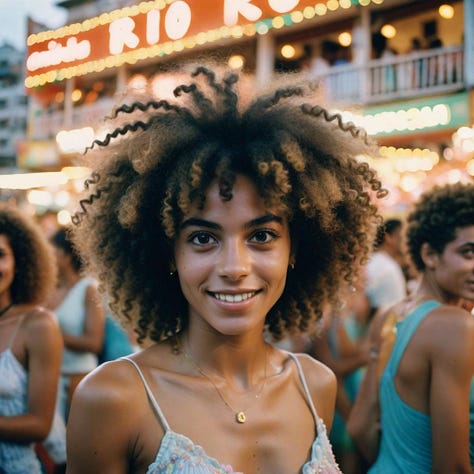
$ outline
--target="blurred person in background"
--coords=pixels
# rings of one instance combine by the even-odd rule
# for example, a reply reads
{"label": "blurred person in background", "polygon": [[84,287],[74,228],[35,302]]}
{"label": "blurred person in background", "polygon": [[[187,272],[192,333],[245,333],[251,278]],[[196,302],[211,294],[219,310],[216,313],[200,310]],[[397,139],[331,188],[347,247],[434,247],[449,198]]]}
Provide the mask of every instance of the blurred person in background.
{"label": "blurred person in background", "polygon": [[407,239],[408,252],[420,275],[418,287],[405,299],[377,315],[371,324],[369,335],[370,361],[348,422],[348,430],[369,463],[374,463],[368,472],[372,474],[472,473],[473,466],[474,400],[473,386],[474,366],[474,318],[464,307],[465,302],[474,302],[474,184],[458,184],[434,188],[424,193],[415,204],[408,218]]}
{"label": "blurred person in background", "polygon": [[91,278],[82,274],[82,262],[69,237],[69,228],[61,228],[51,237],[51,242],[55,251],[59,276],[58,284],[49,301],[49,308],[55,313],[60,325],[64,342],[64,351],[61,369],[61,377],[58,400],[59,411],[67,422],[70,402],[75,388],[83,377],[98,365],[98,356],[104,345],[105,312],[101,297],[98,292],[96,282]]}
{"label": "blurred person in background", "polygon": [[369,308],[368,300],[364,292],[365,280],[362,275],[360,279],[344,291],[341,303],[337,306],[328,306],[321,321],[319,332],[311,337],[310,354],[333,370],[338,380],[334,422],[329,437],[337,460],[344,474],[356,474],[360,472],[361,459],[346,428],[346,423],[359,388],[368,359],[368,345],[366,339],[366,328],[363,322],[367,321]]}
{"label": "blurred person in background", "polygon": [[98,356],[98,363],[99,365],[105,362],[118,359],[118,358],[129,355],[141,349],[136,340],[137,336],[133,331],[129,324],[124,327],[113,315],[110,311],[106,311],[103,344]]}
{"label": "blurred person in background", "polygon": [[[44,441],[51,429],[53,422],[63,346],[60,328],[53,314],[41,306],[56,284],[56,265],[50,246],[41,229],[33,220],[18,210],[0,203],[0,473],[5,474],[39,474],[44,471],[35,450],[36,444]],[[59,419],[55,435],[56,443],[56,454],[65,458],[65,428]]]}
{"label": "blurred person in background", "polygon": [[401,220],[393,218],[385,220],[378,230],[375,242],[374,249],[366,268],[366,280],[365,291],[369,301],[370,308],[369,317],[369,321],[379,309],[385,308],[403,299],[407,293],[405,275],[402,268],[402,264],[404,257],[403,234],[403,224]]}

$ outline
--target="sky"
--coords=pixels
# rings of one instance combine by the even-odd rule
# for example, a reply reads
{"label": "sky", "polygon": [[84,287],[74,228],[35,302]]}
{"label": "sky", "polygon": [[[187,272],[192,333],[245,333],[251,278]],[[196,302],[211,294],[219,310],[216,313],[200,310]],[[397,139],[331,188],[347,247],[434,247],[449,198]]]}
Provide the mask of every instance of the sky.
{"label": "sky", "polygon": [[43,24],[52,29],[62,26],[66,23],[66,10],[55,6],[59,0],[0,0],[0,43],[7,42],[22,50],[26,50],[27,18],[28,14],[34,20]]}

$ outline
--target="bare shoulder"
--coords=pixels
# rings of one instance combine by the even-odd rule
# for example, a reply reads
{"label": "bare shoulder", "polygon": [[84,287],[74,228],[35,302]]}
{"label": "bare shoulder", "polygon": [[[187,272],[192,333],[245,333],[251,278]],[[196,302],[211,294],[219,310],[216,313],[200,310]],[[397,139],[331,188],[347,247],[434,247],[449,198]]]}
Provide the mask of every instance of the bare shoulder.
{"label": "bare shoulder", "polygon": [[329,430],[331,428],[334,414],[335,402],[337,387],[337,381],[334,372],[328,367],[310,356],[306,354],[295,354],[295,356],[300,363],[307,386],[317,413]]}
{"label": "bare shoulder", "polygon": [[87,295],[89,295],[100,298],[100,295],[98,287],[98,283],[94,280],[91,279],[88,283],[86,290]]}
{"label": "bare shoulder", "polygon": [[[130,472],[130,461],[138,459],[144,451],[150,457],[143,434],[146,430],[150,431],[150,410],[145,391],[137,372],[129,362],[122,360],[117,360],[102,364],[83,379],[74,392],[67,428],[68,463],[71,467],[71,473],[93,472],[112,473]],[[158,442],[157,425],[153,424],[155,436],[154,440]],[[157,449],[154,444],[151,451]]]}
{"label": "bare shoulder", "polygon": [[129,362],[122,360],[117,360],[104,363],[89,373],[81,382],[75,391],[74,402],[79,405],[108,409],[127,409],[133,404],[133,400],[139,397],[144,390],[142,384],[136,371]]}
{"label": "bare shoulder", "polygon": [[26,305],[19,307],[19,314],[23,319],[24,329],[28,332],[30,332],[37,338],[39,334],[44,335],[45,333],[56,334],[60,334],[59,325],[55,316],[51,311],[41,306]]}
{"label": "bare shoulder", "polygon": [[24,317],[25,322],[29,324],[35,324],[33,323],[44,324],[56,324],[56,318],[53,312],[46,308],[42,306],[36,305],[23,305],[18,308],[19,315]]}
{"label": "bare shoulder", "polygon": [[474,343],[474,317],[465,310],[456,306],[446,305],[442,305],[432,310],[425,320],[423,331],[427,339],[437,351],[442,350],[452,353],[457,352],[463,352],[470,349]]}
{"label": "bare shoulder", "polygon": [[138,431],[137,422],[143,418],[143,412],[147,407],[145,391],[136,371],[128,361],[118,360],[104,363],[88,374],[80,383],[74,393],[68,423],[72,431],[88,431],[92,428],[98,433],[100,432],[109,439],[114,439],[118,444],[126,445],[129,439],[135,436]]}
{"label": "bare shoulder", "polygon": [[304,374],[307,380],[309,387],[312,382],[317,380],[320,386],[330,388],[334,384],[336,384],[336,378],[334,373],[329,367],[307,354],[303,353],[295,354],[295,356],[300,363]]}

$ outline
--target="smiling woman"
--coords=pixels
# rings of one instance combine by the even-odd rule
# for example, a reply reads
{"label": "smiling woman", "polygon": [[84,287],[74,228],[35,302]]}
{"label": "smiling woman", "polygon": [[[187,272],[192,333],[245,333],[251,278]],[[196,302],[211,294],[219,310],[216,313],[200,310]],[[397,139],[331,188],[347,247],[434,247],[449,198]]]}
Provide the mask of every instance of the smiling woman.
{"label": "smiling woman", "polygon": [[292,84],[248,101],[248,83],[233,72],[216,72],[200,66],[185,83],[174,90],[175,100],[136,102],[117,108],[112,119],[129,118],[101,141],[94,142],[91,152],[100,156],[75,216],[75,241],[91,271],[98,277],[116,315],[133,322],[140,340],[153,342],[134,356],[101,366],[83,381],[75,393],[68,425],[68,472],[73,473],[225,473],[232,472],[285,474],[294,473],[339,472],[325,431],[331,427],[337,386],[333,372],[307,355],[293,355],[266,342],[264,332],[276,341],[292,332],[313,330],[326,302],[335,302],[340,285],[353,282],[362,261],[367,257],[379,219],[372,197],[385,195],[374,172],[355,158],[358,154],[374,152],[363,132],[311,102],[311,89]]}
{"label": "smiling woman", "polygon": [[48,447],[55,447],[53,453],[58,461],[65,462],[65,427],[60,417],[54,416],[56,396],[63,348],[60,329],[54,315],[42,306],[53,290],[56,280],[55,259],[50,247],[39,226],[26,214],[11,206],[1,203],[0,208],[0,474],[41,474],[44,470],[36,453],[35,446],[45,441],[53,425],[53,436],[49,438]]}

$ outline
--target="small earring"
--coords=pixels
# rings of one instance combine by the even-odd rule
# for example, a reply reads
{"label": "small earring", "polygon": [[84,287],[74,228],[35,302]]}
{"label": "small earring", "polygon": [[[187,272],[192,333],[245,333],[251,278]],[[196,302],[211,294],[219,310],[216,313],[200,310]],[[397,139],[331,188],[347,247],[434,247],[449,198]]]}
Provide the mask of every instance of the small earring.
{"label": "small earring", "polygon": [[294,262],[293,264],[292,262],[290,265],[291,270],[294,270],[295,266]]}
{"label": "small earring", "polygon": [[169,274],[169,276],[174,276],[175,272],[176,271],[170,271]]}

